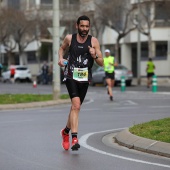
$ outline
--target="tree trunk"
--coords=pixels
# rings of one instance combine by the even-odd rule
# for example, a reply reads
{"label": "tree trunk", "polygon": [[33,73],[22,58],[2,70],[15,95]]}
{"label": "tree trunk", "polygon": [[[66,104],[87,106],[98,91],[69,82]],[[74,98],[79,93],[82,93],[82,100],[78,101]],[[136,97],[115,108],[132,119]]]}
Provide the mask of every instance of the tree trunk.
{"label": "tree trunk", "polygon": [[119,55],[119,40],[121,39],[117,38],[115,46],[115,60],[118,64],[120,62]]}
{"label": "tree trunk", "polygon": [[19,54],[19,64],[22,65],[27,65],[27,58],[26,54],[22,52],[22,53]]}
{"label": "tree trunk", "polygon": [[15,61],[14,57],[10,51],[7,52],[8,60],[8,66],[13,65],[15,65]]}
{"label": "tree trunk", "polygon": [[149,58],[153,58],[152,44],[152,38],[150,33],[149,31],[148,38],[148,53],[149,51],[148,56]]}

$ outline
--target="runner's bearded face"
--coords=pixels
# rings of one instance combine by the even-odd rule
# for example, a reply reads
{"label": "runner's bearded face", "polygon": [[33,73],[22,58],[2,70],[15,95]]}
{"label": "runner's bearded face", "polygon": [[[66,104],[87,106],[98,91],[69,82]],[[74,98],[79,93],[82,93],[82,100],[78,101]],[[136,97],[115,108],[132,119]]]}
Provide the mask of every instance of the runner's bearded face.
{"label": "runner's bearded face", "polygon": [[78,32],[81,37],[86,37],[88,35],[89,29],[90,25],[89,27],[89,22],[87,21],[81,21],[79,25],[78,26]]}

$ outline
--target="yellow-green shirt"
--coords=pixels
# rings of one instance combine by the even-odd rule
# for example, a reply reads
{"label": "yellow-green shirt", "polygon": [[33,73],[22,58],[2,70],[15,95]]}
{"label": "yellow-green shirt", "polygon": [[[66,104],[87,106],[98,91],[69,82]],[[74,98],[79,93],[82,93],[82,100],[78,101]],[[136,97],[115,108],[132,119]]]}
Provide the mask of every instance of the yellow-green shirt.
{"label": "yellow-green shirt", "polygon": [[112,56],[107,56],[109,57],[104,57],[104,71],[109,73],[113,73],[114,71],[114,57]]}
{"label": "yellow-green shirt", "polygon": [[154,71],[155,66],[154,65],[152,61],[148,61],[147,64],[148,68],[147,69],[147,73],[153,73]]}

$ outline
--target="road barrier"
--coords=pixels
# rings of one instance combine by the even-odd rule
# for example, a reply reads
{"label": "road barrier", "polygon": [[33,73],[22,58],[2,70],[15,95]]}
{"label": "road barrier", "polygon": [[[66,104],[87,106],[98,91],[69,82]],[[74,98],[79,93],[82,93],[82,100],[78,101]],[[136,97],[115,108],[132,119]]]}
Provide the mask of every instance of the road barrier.
{"label": "road barrier", "polygon": [[157,92],[157,77],[158,76],[154,75],[152,77],[152,92]]}
{"label": "road barrier", "polygon": [[123,76],[121,76],[121,90],[123,93],[126,89],[126,86],[125,77]]}
{"label": "road barrier", "polygon": [[33,87],[36,88],[37,87],[37,83],[35,79],[33,82]]}

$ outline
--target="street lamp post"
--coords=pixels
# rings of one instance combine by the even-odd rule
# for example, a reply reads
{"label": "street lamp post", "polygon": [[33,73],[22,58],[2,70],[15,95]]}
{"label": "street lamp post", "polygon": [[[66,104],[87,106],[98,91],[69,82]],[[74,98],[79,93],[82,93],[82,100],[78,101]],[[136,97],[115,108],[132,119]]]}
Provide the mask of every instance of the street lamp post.
{"label": "street lamp post", "polygon": [[[0,64],[2,61],[2,53],[1,49],[2,45],[0,40]],[[0,10],[1,10],[1,4],[3,0],[0,0]],[[1,12],[1,11],[0,11],[0,12]]]}
{"label": "street lamp post", "polygon": [[59,98],[60,94],[60,69],[58,65],[58,58],[59,42],[59,0],[53,0],[53,99],[56,100]]}

